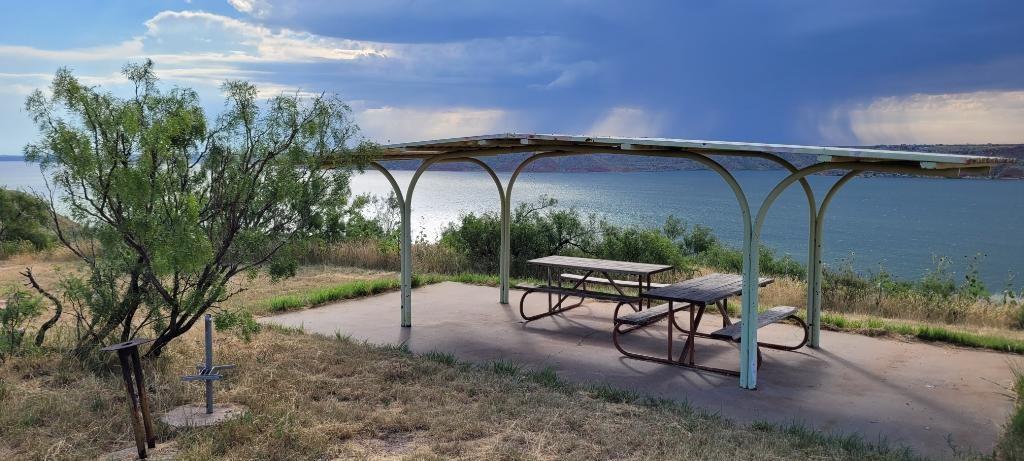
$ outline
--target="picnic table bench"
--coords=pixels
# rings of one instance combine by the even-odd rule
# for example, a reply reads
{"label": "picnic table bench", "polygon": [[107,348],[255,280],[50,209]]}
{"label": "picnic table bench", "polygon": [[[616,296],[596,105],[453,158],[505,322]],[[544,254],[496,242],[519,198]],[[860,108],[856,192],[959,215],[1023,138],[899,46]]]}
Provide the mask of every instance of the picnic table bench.
{"label": "picnic table bench", "polygon": [[[641,310],[644,302],[643,293],[653,288],[666,286],[651,282],[651,275],[673,269],[670,265],[639,263],[566,256],[548,256],[527,261],[527,263],[543,267],[546,273],[546,284],[537,286],[521,284],[515,287],[524,290],[520,303],[520,314],[525,320],[530,321],[564,312],[580,306],[586,298],[619,302],[614,310],[616,318],[621,307],[628,305],[636,312]],[[529,294],[538,292],[548,294],[548,307],[546,311],[535,315],[528,315],[525,311],[525,299]],[[589,283],[610,287],[614,292],[590,290],[585,286]],[[635,276],[636,280],[622,280],[614,278],[611,274]],[[579,301],[571,305],[563,305],[566,299],[578,297]],[[562,270],[576,270],[584,274],[563,273]],[[562,286],[565,281],[573,283],[571,287]],[[625,290],[635,291],[635,294],[627,294]],[[559,276],[553,276],[557,268]]]}
{"label": "picnic table bench", "polygon": [[[737,371],[699,365],[695,361],[695,338],[700,337],[723,341],[740,342],[742,321],[733,323],[728,312],[728,298],[742,294],[742,277],[738,275],[715,273],[644,292],[642,296],[649,300],[667,301],[649,309],[615,316],[613,332],[613,343],[622,354],[628,357],[734,375],[738,375]],[[667,354],[663,356],[654,356],[626,350],[621,343],[621,336],[633,330],[654,324],[668,317],[667,344]],[[803,332],[803,339],[796,345],[786,345],[758,341],[758,367],[761,362],[761,347],[785,350],[794,350],[804,346],[808,339],[808,329],[804,321],[795,315],[796,307],[776,306],[758,315],[758,328],[782,321],[790,320],[798,324]],[[700,324],[708,304],[715,305],[722,317],[722,328],[710,333],[698,332]],[[677,358],[674,353],[673,330],[681,331],[686,337],[685,345]],[[685,328],[680,324],[676,313],[687,310],[689,322]],[[759,278],[759,286],[763,287],[773,282],[772,278]]]}

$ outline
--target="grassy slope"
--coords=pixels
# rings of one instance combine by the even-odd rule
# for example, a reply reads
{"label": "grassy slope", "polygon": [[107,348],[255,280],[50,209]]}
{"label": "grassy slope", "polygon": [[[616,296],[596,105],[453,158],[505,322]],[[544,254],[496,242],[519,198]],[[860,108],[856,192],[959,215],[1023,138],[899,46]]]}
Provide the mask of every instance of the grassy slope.
{"label": "grassy slope", "polygon": [[[744,426],[670,402],[641,399],[634,394],[599,386],[586,388],[564,384],[550,371],[528,372],[504,362],[472,367],[444,354],[412,355],[399,348],[378,348],[340,338],[312,336],[281,329],[267,329],[247,344],[230,337],[218,337],[217,360],[239,365],[218,387],[219,399],[247,405],[250,411],[237,421],[214,428],[175,434],[165,427],[158,428],[161,439],[176,438],[184,459],[269,459],[398,458],[421,459],[666,459],[911,459],[909,452],[868,446],[856,438],[826,436],[799,427],[787,428],[764,424]],[[116,367],[104,368],[94,374],[74,364],[60,363],[51,354],[15,358],[0,368],[0,459],[55,459],[88,458],[131,444]],[[146,366],[157,414],[181,403],[200,401],[200,386],[178,380],[200,354],[200,336],[196,330],[170,348],[162,359]]]}
{"label": "grassy slope", "polygon": [[[524,371],[504,362],[476,368],[439,353],[416,358],[401,350],[374,348],[345,340],[297,335],[285,330],[269,329],[249,343],[220,335],[217,361],[241,365],[223,385],[222,398],[251,406],[245,420],[213,430],[174,434],[161,427],[161,435],[178,439],[191,459],[271,457],[275,458],[358,457],[580,459],[613,457],[643,459],[677,453],[702,459],[729,457],[741,459],[789,458],[858,459],[898,459],[910,457],[906,452],[870,447],[855,438],[827,437],[801,427],[782,428],[762,423],[744,427],[675,404],[644,400],[633,394],[603,387],[580,388],[559,382],[553,373]],[[0,368],[0,458],[84,458],[131,445],[123,400],[115,366],[102,367],[97,374],[76,363],[61,362],[53,353],[12,358]],[[296,278],[281,284],[259,283],[233,302],[258,312],[300,307],[398,289],[392,274],[307,268]],[[201,401],[200,387],[178,381],[200,354],[198,329],[171,347],[165,357],[147,367],[157,413],[183,403]],[[1020,448],[1020,415],[1012,421],[1002,443],[1004,454]],[[416,283],[429,283],[451,278],[468,283],[494,284],[494,277],[468,275],[453,277],[421,277]],[[632,436],[621,427],[652,428]],[[877,323],[866,323],[859,328],[878,329]]]}

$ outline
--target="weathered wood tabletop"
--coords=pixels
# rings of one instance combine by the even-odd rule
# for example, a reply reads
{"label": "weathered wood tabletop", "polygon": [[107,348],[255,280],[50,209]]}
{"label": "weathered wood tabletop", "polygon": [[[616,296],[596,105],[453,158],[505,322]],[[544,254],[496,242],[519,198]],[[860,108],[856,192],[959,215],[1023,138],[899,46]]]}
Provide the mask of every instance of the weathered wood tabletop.
{"label": "weathered wood tabletop", "polygon": [[[742,294],[743,282],[742,276],[735,274],[729,274],[713,273],[660,288],[655,288],[643,293],[644,297],[660,300],[690,303],[709,304],[730,297]],[[758,285],[762,287],[774,282],[773,278],[761,277]]]}
{"label": "weathered wood tabletop", "polygon": [[630,262],[555,255],[529,260],[528,263],[542,266],[574,269],[603,272],[612,272],[639,275],[648,275],[671,270],[674,266],[668,265]]}

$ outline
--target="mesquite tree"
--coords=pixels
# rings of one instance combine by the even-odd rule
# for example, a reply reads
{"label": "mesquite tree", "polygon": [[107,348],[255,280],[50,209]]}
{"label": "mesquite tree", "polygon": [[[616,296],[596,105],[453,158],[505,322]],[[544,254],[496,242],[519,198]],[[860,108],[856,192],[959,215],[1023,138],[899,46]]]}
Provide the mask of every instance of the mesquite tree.
{"label": "mesquite tree", "polygon": [[[349,180],[352,166],[359,167],[374,151],[374,145],[356,140],[357,131],[348,106],[333,97],[284,95],[262,100],[252,84],[231,80],[221,87],[227,97],[223,114],[209,122],[194,91],[186,88],[159,89],[151,62],[127,65],[122,73],[134,86],[134,93],[125,99],[81,83],[67,68],[57,72],[49,96],[38,90],[27,99],[26,108],[39,128],[41,139],[25,147],[26,159],[39,161],[51,188],[51,213],[58,240],[84,262],[84,271],[64,277],[56,287],[42,287],[27,269],[28,282],[56,305],[54,321],[64,312],[72,312],[77,336],[76,353],[82,354],[110,341],[130,339],[143,330],[156,336],[147,354],[157,356],[169,341],[189,330],[208,310],[222,310],[222,303],[241,289],[234,279],[264,272],[274,279],[293,275],[298,265],[294,253],[303,239],[351,214]],[[78,224],[72,229],[57,218],[57,200]],[[221,311],[221,320],[244,319],[238,312]],[[323,169],[326,160],[346,168]]]}

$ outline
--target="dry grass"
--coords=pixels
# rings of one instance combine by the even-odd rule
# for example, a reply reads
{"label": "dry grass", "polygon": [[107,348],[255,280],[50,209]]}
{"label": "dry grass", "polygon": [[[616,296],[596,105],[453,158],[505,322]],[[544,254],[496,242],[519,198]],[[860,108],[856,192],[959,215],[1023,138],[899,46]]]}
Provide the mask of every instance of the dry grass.
{"label": "dry grass", "polygon": [[[364,268],[373,270],[396,271],[400,270],[400,256],[397,247],[382,247],[379,241],[365,241],[345,242],[314,246],[309,249],[302,259],[303,264]],[[456,274],[465,272],[470,268],[460,255],[448,247],[434,243],[418,242],[413,245],[413,263],[418,272],[442,274]]]}
{"label": "dry grass", "polygon": [[[634,394],[602,387],[582,388],[560,383],[551,372],[530,373],[505,362],[476,368],[441,353],[417,358],[398,348],[377,348],[338,338],[315,337],[285,330],[267,329],[250,342],[219,336],[217,360],[240,365],[218,387],[219,399],[246,405],[251,410],[239,420],[214,428],[175,433],[165,426],[157,429],[162,440],[177,438],[182,459],[541,459],[905,459],[907,453],[871,450],[854,438],[828,438],[800,428],[781,428],[764,424],[745,427],[668,402],[642,400]],[[84,459],[131,445],[125,404],[114,368],[100,367],[93,373],[79,364],[62,362],[52,354],[15,358],[0,368],[0,457],[7,459]],[[198,330],[175,342],[161,359],[146,365],[153,405],[157,414],[181,403],[200,401],[200,385],[179,382],[201,353]]]}
{"label": "dry grass", "polygon": [[[882,295],[872,291],[849,293],[839,290],[823,292],[823,311],[836,313],[915,321],[921,323],[931,323],[969,327],[972,331],[995,330],[1018,335],[1022,330],[1011,329],[1016,324],[1020,306],[1012,304],[998,304],[984,300],[970,300],[954,296],[947,300],[939,300],[915,293],[909,293],[896,296]],[[782,277],[759,292],[759,302],[764,305],[787,305],[806,308],[806,282]]]}

